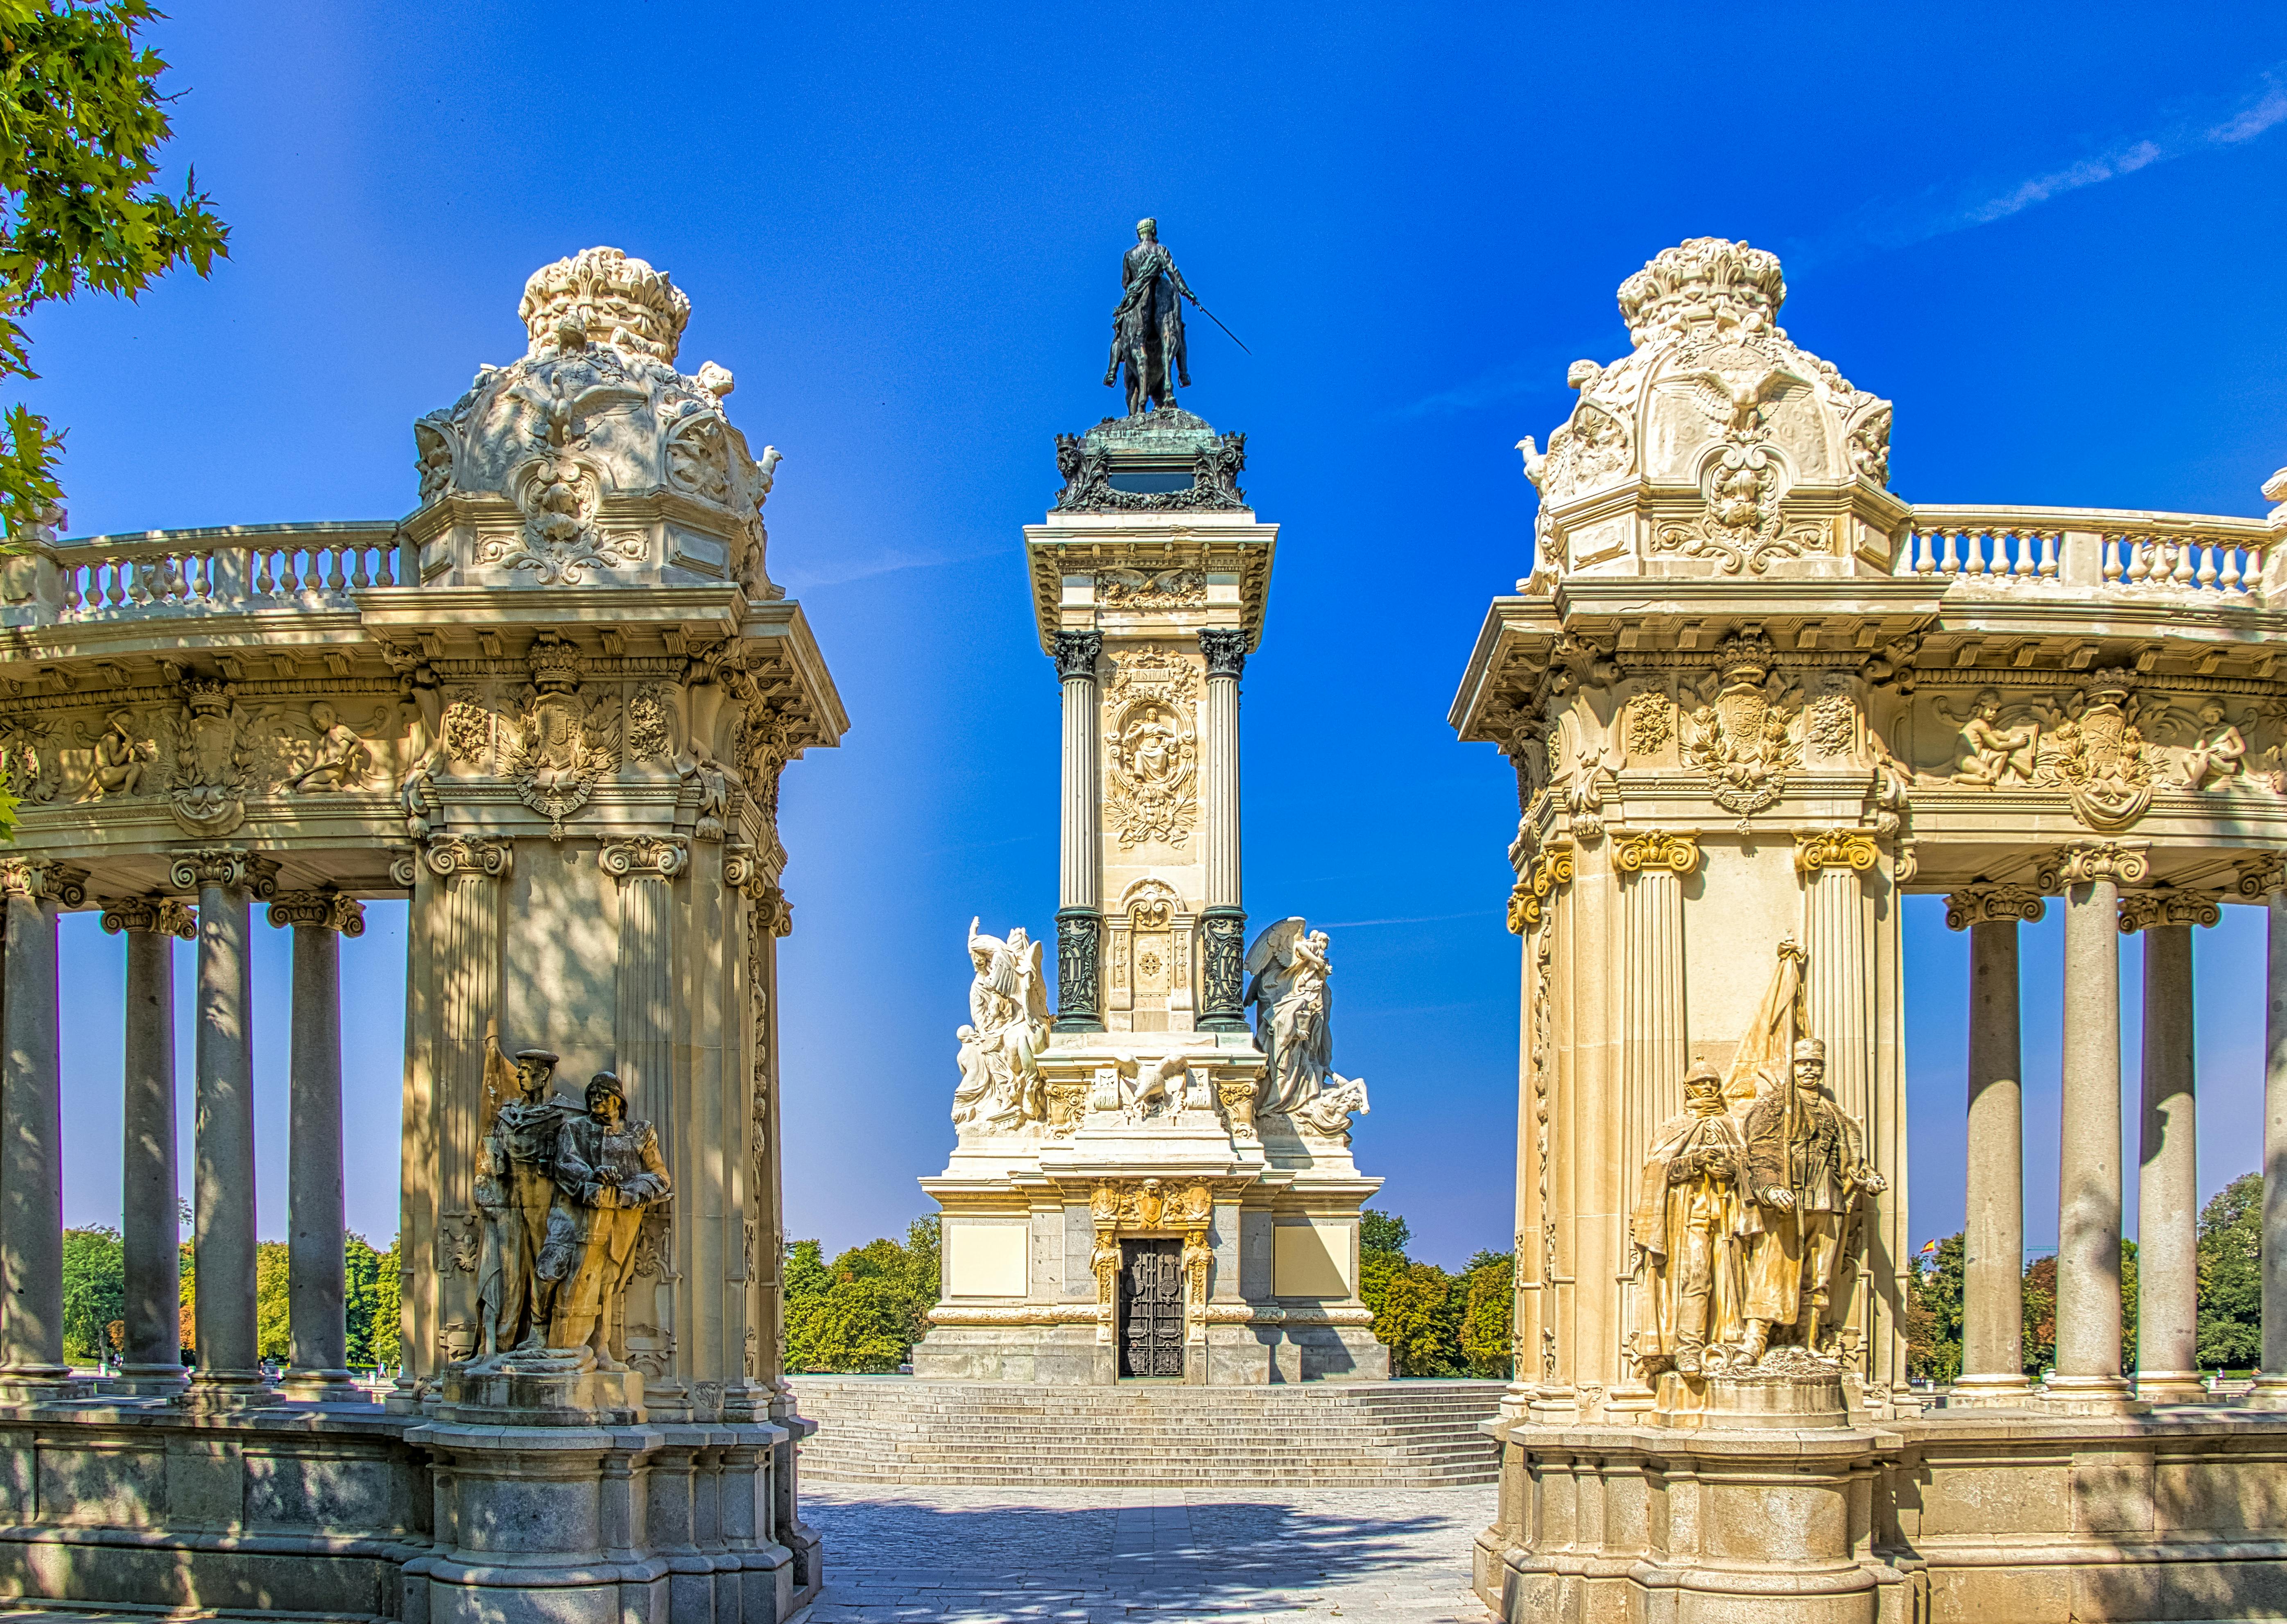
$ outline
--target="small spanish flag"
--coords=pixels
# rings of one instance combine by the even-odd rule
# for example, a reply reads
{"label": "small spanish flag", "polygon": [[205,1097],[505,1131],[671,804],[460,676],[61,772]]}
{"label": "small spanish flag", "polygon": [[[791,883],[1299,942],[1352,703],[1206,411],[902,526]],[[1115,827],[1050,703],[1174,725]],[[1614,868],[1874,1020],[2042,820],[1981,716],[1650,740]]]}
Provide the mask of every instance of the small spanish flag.
{"label": "small spanish flag", "polygon": [[1921,1254],[1927,1255],[1937,1252],[1939,1245],[1938,1240],[1931,1240],[1926,1243],[1920,1250]]}

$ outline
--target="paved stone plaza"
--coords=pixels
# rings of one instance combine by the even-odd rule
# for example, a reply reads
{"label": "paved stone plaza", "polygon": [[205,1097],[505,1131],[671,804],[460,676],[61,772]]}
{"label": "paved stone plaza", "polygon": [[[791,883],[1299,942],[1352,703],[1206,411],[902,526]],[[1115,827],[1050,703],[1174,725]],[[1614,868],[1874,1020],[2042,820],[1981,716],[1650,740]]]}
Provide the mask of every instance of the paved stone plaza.
{"label": "paved stone plaza", "polygon": [[1052,1620],[1338,1618],[1366,1624],[1482,1624],[1489,1616],[1469,1590],[1468,1557],[1474,1535],[1492,1519],[1495,1489],[1348,1490],[1291,1496],[1273,1491],[871,1489],[805,1484],[804,1516],[824,1537],[827,1584],[805,1624]]}

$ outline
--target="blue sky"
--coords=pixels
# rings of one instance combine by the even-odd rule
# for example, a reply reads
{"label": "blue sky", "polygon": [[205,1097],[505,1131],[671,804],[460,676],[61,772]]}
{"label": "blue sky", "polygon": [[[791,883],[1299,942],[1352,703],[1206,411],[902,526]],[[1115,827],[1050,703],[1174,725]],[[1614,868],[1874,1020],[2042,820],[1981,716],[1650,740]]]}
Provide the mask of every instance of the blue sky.
{"label": "blue sky", "polygon": [[[1513,1168],[1517,947],[1501,925],[1515,780],[1490,747],[1457,745],[1443,719],[1486,601],[1528,569],[1533,502],[1512,444],[1562,420],[1566,363],[1626,349],[1612,289],[1661,246],[1720,233],[1783,254],[1793,337],[1896,404],[1893,487],[1907,498],[2261,512],[2259,483],[2287,458],[2287,12],[2271,8],[1852,7],[1387,7],[1122,8],[278,4],[187,7],[154,34],[174,67],[176,146],[233,227],[232,260],[122,305],[92,301],[38,314],[33,403],[66,425],[72,531],[401,514],[414,503],[410,421],[521,350],[515,301],[532,268],[588,244],[612,243],[671,273],[695,305],[683,360],[732,368],[735,420],[786,455],[769,508],[772,572],[804,601],[853,720],[845,744],[788,770],[783,813],[797,928],[784,957],[787,1224],[837,1248],[893,1232],[929,1206],[912,1181],[943,1166],[969,917],[1049,933],[1055,905],[1056,685],[1032,633],[1018,534],[1053,495],[1052,438],[1113,409],[1098,381],[1120,254],[1148,211],[1198,291],[1254,353],[1196,323],[1191,408],[1249,438],[1248,489],[1282,538],[1266,633],[1246,683],[1246,903],[1256,918],[1303,913],[1334,939],[1337,1064],[1373,1089],[1357,1149],[1435,1261],[1508,1245]],[[1964,949],[1927,899],[1907,910],[1916,1239],[1959,1226]],[[347,946],[352,1224],[380,1240],[394,1228],[403,908],[377,904],[368,936]],[[2254,1168],[2259,1135],[2260,920],[2235,908],[2200,944],[2204,1187]],[[117,1222],[117,947],[84,915],[67,922],[67,1216]],[[2054,1240],[2056,924],[2027,944],[2029,1242]],[[261,1224],[283,1234],[287,956],[281,931],[257,956]]]}

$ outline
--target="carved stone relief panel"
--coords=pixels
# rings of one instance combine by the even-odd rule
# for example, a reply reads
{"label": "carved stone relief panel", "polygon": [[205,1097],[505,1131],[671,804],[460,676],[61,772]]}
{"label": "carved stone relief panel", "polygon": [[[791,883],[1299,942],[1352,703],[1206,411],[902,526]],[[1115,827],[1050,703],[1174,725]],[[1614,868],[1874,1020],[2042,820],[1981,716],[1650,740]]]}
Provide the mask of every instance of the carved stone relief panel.
{"label": "carved stone relief panel", "polygon": [[1197,774],[1199,747],[1198,669],[1191,661],[1161,650],[1143,649],[1120,658],[1104,701],[1106,784],[1104,805],[1104,825],[1123,852],[1154,843],[1179,850],[1186,846],[1197,821]]}

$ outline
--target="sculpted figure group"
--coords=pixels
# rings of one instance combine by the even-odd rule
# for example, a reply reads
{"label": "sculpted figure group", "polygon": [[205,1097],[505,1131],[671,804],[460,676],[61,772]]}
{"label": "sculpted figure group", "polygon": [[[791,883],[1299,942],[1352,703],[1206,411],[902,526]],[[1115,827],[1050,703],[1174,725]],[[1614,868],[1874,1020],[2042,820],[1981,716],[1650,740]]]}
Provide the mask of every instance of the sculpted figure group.
{"label": "sculpted figure group", "polygon": [[582,1109],[551,1091],[557,1055],[538,1049],[519,1050],[511,1061],[488,1036],[485,1081],[490,1119],[479,1145],[474,1196],[483,1230],[479,1264],[479,1341],[471,1369],[513,1368],[521,1358],[552,1361],[566,1353],[605,1371],[626,1369],[621,1313],[645,1211],[669,1196],[672,1187],[651,1122],[628,1120],[625,1089],[614,1073],[600,1071],[590,1081]]}
{"label": "sculpted figure group", "polygon": [[1887,1183],[1865,1160],[1862,1131],[1825,1094],[1825,1045],[1814,1037],[1794,1043],[1789,1077],[1766,1075],[1742,1118],[1727,1112],[1721,1076],[1702,1061],[1683,1080],[1687,1111],[1660,1127],[1647,1157],[1630,1228],[1641,1293],[1634,1353],[1648,1373],[1669,1368],[1691,1377],[1713,1368],[1753,1367],[1773,1345],[1795,1345],[1818,1356],[1828,1353],[1833,1330],[1828,1319],[1840,1260],[1853,1244],[1853,1223],[1866,1197],[1885,1191]]}

